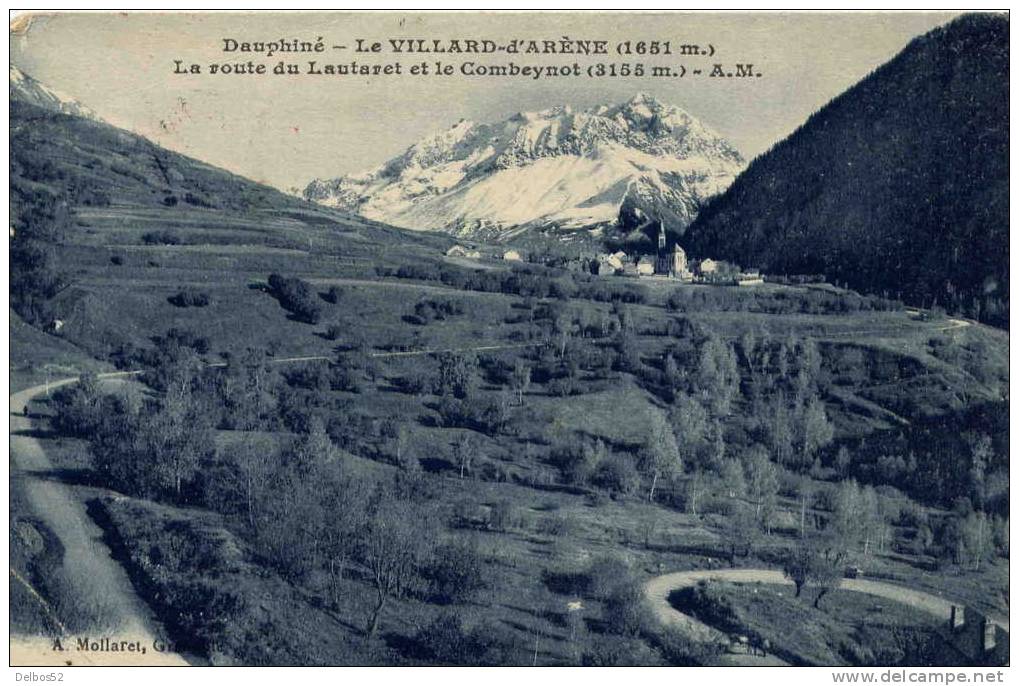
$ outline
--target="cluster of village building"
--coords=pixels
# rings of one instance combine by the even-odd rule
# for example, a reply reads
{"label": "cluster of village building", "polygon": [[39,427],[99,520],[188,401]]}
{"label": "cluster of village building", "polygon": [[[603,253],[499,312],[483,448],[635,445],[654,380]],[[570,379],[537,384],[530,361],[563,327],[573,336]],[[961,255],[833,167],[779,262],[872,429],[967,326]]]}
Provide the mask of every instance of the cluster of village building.
{"label": "cluster of village building", "polygon": [[[674,279],[688,283],[749,286],[764,284],[763,278],[758,270],[741,270],[732,264],[707,258],[696,261],[689,260],[683,248],[675,241],[670,248],[664,226],[659,221],[658,232],[658,246],[656,255],[628,255],[622,250],[612,253],[600,253],[593,258],[591,270],[599,275],[638,277],[652,277]],[[475,259],[487,257],[500,258],[499,254],[487,255],[477,248],[455,245],[446,251],[447,256]],[[517,249],[503,251],[500,259],[508,261],[523,261],[523,256]]]}

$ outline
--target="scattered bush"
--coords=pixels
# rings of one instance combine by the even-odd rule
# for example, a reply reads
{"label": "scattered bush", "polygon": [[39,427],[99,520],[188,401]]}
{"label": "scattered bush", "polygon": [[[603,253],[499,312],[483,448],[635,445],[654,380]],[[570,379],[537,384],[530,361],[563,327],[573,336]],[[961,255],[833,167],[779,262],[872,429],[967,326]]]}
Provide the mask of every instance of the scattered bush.
{"label": "scattered bush", "polygon": [[334,304],[339,303],[343,296],[344,292],[341,287],[334,285],[329,288],[322,296],[325,301]]}
{"label": "scattered bush", "polygon": [[615,556],[603,556],[593,560],[585,573],[586,581],[585,595],[600,600],[608,600],[618,588],[633,583],[633,573],[631,568],[627,563]]}
{"label": "scattered bush", "polygon": [[513,502],[507,499],[503,499],[496,502],[491,508],[488,522],[491,529],[499,531],[507,531],[516,527],[521,523],[521,516],[518,508]]}
{"label": "scattered bush", "polygon": [[278,300],[283,308],[291,312],[296,320],[311,324],[316,324],[321,320],[322,310],[312,289],[305,281],[295,277],[284,277],[275,273],[269,276],[268,283],[271,294]]}
{"label": "scattered bush", "polygon": [[660,627],[649,633],[649,639],[655,646],[665,661],[674,666],[709,666],[718,664],[718,660],[725,650],[726,646],[720,641],[704,641],[690,638],[685,632],[671,627]]}
{"label": "scattered bush", "polygon": [[142,240],[145,245],[178,245],[182,243],[181,238],[176,234],[169,231],[162,230],[158,231],[148,232],[142,235]]}
{"label": "scattered bush", "polygon": [[612,454],[600,463],[592,479],[592,485],[618,495],[630,495],[636,492],[641,486],[640,475],[631,457],[624,454]]}
{"label": "scattered bush", "polygon": [[660,664],[661,660],[655,651],[643,641],[634,637],[625,638],[618,636],[597,635],[593,637],[583,651],[581,661],[582,666],[599,667],[647,666]]}
{"label": "scattered bush", "polygon": [[636,636],[646,629],[649,618],[651,614],[647,606],[646,598],[640,585],[634,582],[628,582],[616,586],[604,602],[603,618],[610,632],[626,636]]}
{"label": "scattered bush", "polygon": [[422,573],[431,586],[432,598],[444,604],[467,601],[485,587],[484,570],[480,553],[473,542],[453,541],[440,546],[435,550],[432,560]]}
{"label": "scattered bush", "polygon": [[408,317],[408,321],[415,324],[424,325],[434,321],[441,321],[450,317],[463,314],[465,310],[462,302],[448,298],[432,299],[419,302],[414,309],[414,314]]}
{"label": "scattered bush", "polygon": [[525,656],[517,638],[503,627],[486,623],[468,629],[464,626],[458,615],[448,613],[442,615],[415,635],[414,641],[422,657],[443,665],[476,666],[524,665]]}
{"label": "scattered bush", "polygon": [[167,299],[174,306],[185,308],[190,307],[205,307],[209,305],[210,299],[208,294],[194,289],[186,288]]}
{"label": "scattered bush", "polygon": [[210,208],[215,206],[211,202],[201,197],[194,194],[189,191],[185,193],[184,200],[187,204],[194,206]]}

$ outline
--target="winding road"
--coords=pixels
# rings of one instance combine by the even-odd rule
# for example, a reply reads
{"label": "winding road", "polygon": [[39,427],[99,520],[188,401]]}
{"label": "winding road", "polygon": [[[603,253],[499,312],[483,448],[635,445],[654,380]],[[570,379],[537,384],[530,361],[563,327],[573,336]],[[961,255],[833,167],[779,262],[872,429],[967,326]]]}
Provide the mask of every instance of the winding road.
{"label": "winding road", "polygon": [[[52,478],[53,467],[40,442],[32,433],[32,420],[22,414],[29,401],[56,388],[77,382],[77,376],[25,389],[10,396],[10,448],[12,473],[20,473],[23,477],[25,497],[32,512],[59,540],[64,550],[60,569],[62,586],[72,590],[83,611],[93,616],[97,625],[86,635],[60,637],[62,650],[56,648],[53,638],[12,634],[10,640],[10,660],[12,665],[187,665],[187,661],[176,653],[156,651],[153,647],[158,635],[156,621],[147,605],[139,598],[126,574],[103,541],[103,532],[88,516],[84,505],[66,485]],[[116,652],[77,650],[78,638],[134,642],[146,649],[146,653],[121,651]],[[19,575],[12,570],[12,578],[27,587],[30,595],[43,604],[47,614],[58,617],[59,613]],[[102,379],[110,380],[132,376],[138,372],[114,372],[98,375]]]}
{"label": "winding road", "polygon": [[[24,412],[31,401],[54,390],[77,382],[80,377],[74,376],[27,388],[9,396],[11,473],[23,477],[25,498],[32,514],[58,538],[64,550],[60,573],[63,587],[73,590],[81,611],[93,616],[95,624],[88,635],[71,635],[59,611],[20,574],[10,568],[12,582],[21,584],[60,629],[63,650],[56,649],[52,637],[12,634],[10,640],[11,665],[188,665],[186,658],[171,652],[158,652],[152,648],[158,636],[158,624],[149,607],[136,593],[126,573],[103,541],[103,531],[89,518],[84,504],[67,485],[52,478],[54,467],[33,431],[37,428]],[[146,652],[93,652],[76,650],[78,638],[108,639],[112,642],[126,641],[146,647]],[[334,357],[311,355],[273,359],[270,365],[330,360]],[[142,374],[144,370],[100,373],[97,378],[105,382],[129,379]],[[374,358],[435,354],[445,349],[373,353]],[[523,347],[534,344],[484,345],[470,349],[478,351]],[[227,363],[209,363],[206,367],[224,367]]]}
{"label": "winding road", "polygon": [[[646,582],[643,589],[653,614],[664,625],[678,628],[695,640],[707,642],[720,639],[728,643],[728,636],[721,631],[679,611],[669,601],[669,595],[676,590],[696,585],[700,581],[725,581],[735,583],[762,583],[795,586],[781,571],[765,569],[729,569],[725,570],[696,570],[675,572],[655,577]],[[885,582],[867,579],[846,578],[841,581],[840,588],[893,600],[934,616],[947,622],[950,618],[952,605],[963,604],[936,595]],[[991,620],[1007,632],[1009,628],[1008,618],[989,616]]]}
{"label": "winding road", "polygon": [[[103,531],[90,519],[82,503],[68,486],[52,478],[53,467],[38,438],[32,434],[33,422],[23,414],[28,402],[55,389],[79,381],[76,375],[25,389],[10,395],[10,441],[11,471],[24,477],[25,496],[31,511],[60,541],[65,551],[61,569],[63,586],[74,589],[76,598],[98,619],[89,637],[136,642],[147,647],[147,653],[75,651],[76,637],[63,636],[64,652],[56,651],[52,638],[12,634],[10,640],[10,661],[12,665],[102,664],[107,665],[188,665],[183,657],[171,652],[154,651],[158,623],[145,602],[138,596],[126,574],[103,541]],[[680,571],[650,579],[643,588],[654,613],[665,624],[679,627],[695,639],[711,640],[722,633],[673,608],[667,599],[672,590],[692,585],[703,579],[719,579],[742,583],[759,582],[792,585],[779,571],[760,569]],[[952,602],[927,593],[873,580],[845,579],[841,588],[893,599],[947,620]],[[461,349],[399,351],[372,353],[372,357],[398,357],[449,352],[483,351],[529,347],[532,343],[481,346]],[[59,619],[59,613],[12,568],[12,579],[24,585],[32,596],[45,605],[46,613]],[[96,376],[103,381],[132,378],[144,372],[140,370],[101,373]],[[313,355],[274,359],[271,364],[329,360],[333,357]],[[965,320],[951,320],[946,329],[970,326]],[[1008,619],[992,618],[994,622],[1008,632]],[[227,363],[210,363],[208,367],[223,367]]]}

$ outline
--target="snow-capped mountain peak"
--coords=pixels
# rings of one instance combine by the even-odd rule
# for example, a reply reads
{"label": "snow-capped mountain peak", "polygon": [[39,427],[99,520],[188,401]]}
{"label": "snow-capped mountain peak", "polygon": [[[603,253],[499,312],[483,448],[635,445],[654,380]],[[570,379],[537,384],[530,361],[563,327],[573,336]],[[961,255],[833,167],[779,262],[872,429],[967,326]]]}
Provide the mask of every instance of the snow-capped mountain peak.
{"label": "snow-capped mountain peak", "polygon": [[575,229],[601,227],[616,223],[623,208],[640,209],[647,215],[661,218],[680,231],[693,219],[700,204],[708,197],[724,190],[743,166],[743,159],[727,141],[681,109],[661,102],[649,94],[640,93],[622,104],[578,110],[564,105],[533,112],[521,112],[494,124],[480,124],[464,120],[411,146],[405,152],[372,171],[309,183],[304,193],[309,199],[350,210],[371,218],[406,228],[503,237],[527,228]]}
{"label": "snow-capped mountain peak", "polygon": [[11,100],[25,102],[49,110],[83,117],[99,121],[98,115],[88,107],[75,100],[48,87],[26,74],[17,67],[9,66],[10,76],[9,96]]}

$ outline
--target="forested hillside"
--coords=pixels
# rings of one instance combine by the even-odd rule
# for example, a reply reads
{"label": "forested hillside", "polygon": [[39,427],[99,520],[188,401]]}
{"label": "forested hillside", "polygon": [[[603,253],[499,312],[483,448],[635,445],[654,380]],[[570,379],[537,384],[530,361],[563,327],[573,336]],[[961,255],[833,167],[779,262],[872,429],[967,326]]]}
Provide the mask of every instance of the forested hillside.
{"label": "forested hillside", "polygon": [[822,273],[857,290],[887,294],[921,306],[937,305],[1001,326],[1008,322],[1008,130],[1009,22],[1002,16],[968,15],[913,41],[902,53],[816,113],[799,130],[752,163],[727,191],[709,204],[688,231],[688,243],[694,254],[725,258],[774,273]]}

